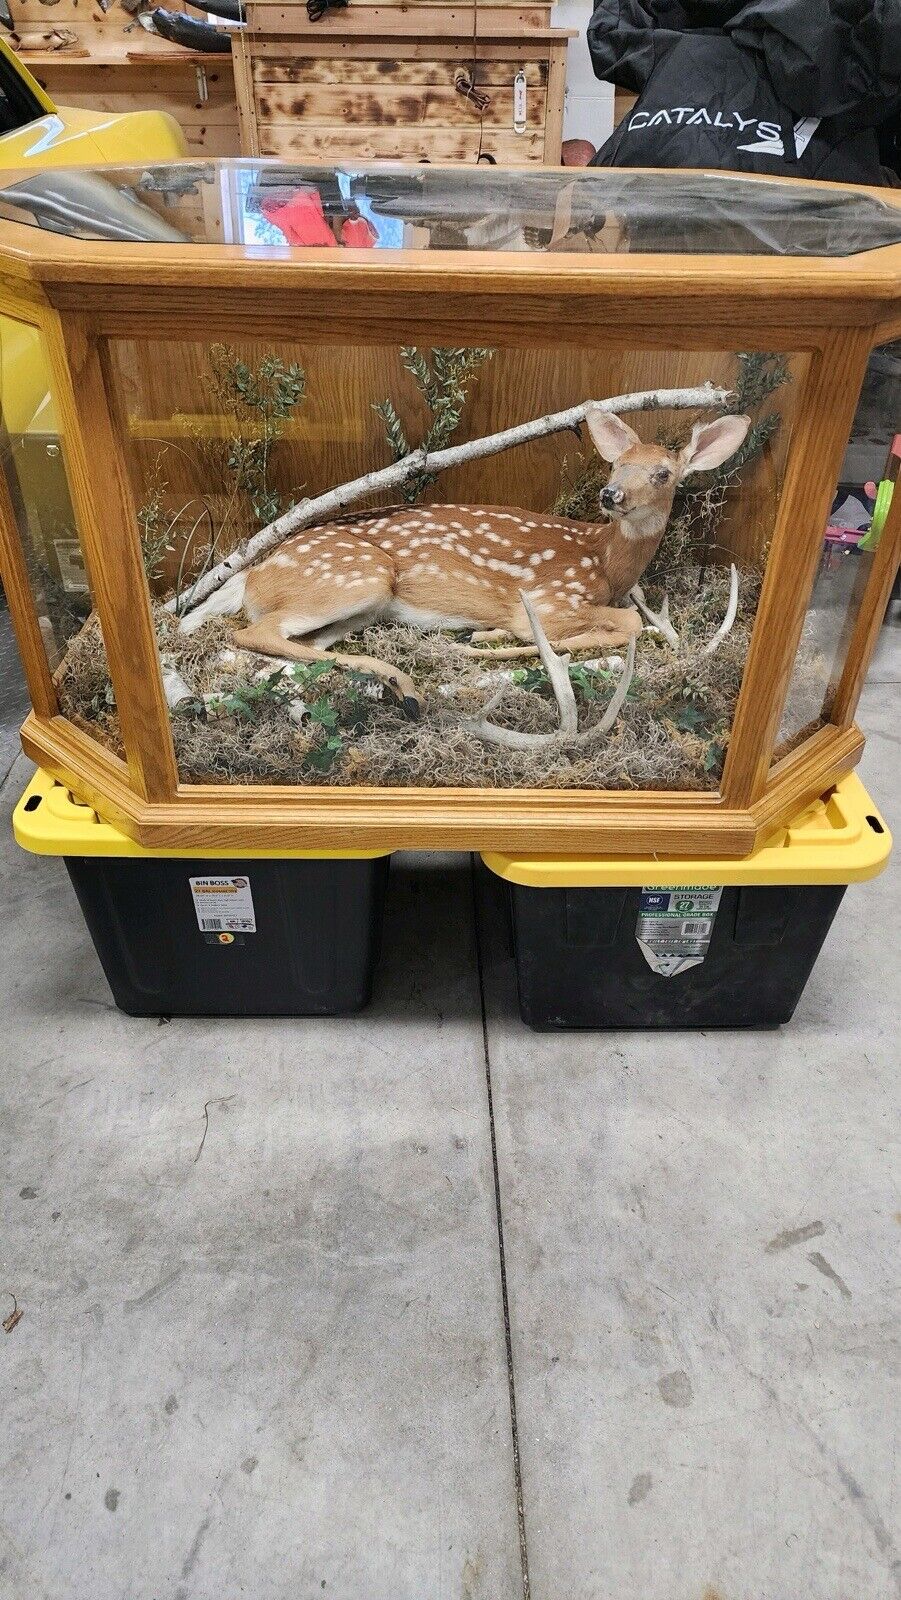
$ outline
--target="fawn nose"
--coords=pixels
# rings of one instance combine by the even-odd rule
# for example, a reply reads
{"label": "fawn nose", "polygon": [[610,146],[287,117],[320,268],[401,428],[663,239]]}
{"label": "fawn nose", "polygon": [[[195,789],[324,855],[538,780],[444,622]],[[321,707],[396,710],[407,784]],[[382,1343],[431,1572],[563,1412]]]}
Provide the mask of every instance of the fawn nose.
{"label": "fawn nose", "polygon": [[600,502],[602,509],[611,510],[622,503],[624,496],[623,489],[617,486],[608,484],[601,490],[600,497]]}

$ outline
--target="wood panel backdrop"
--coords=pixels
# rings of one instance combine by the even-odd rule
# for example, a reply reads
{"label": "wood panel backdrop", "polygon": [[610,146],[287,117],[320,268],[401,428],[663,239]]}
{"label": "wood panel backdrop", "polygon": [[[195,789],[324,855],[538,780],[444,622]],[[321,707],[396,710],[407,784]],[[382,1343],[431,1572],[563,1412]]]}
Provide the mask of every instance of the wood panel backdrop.
{"label": "wood panel backdrop", "polygon": [[[283,361],[297,363],[305,370],[306,392],[275,449],[274,480],[284,495],[315,495],[391,461],[383,420],[372,408],[388,397],[402,420],[411,447],[419,443],[430,418],[396,346],[299,344],[277,350]],[[138,343],[124,340],[112,342],[112,365],[129,436],[129,466],[137,505],[142,506],[156,477],[165,484],[164,499],[173,512],[193,496],[215,496],[215,484],[203,465],[198,439],[229,437],[235,425],[211,394],[209,348],[201,344]],[[736,379],[736,355],[722,352],[609,352],[580,348],[549,349],[501,348],[477,371],[456,440],[472,439],[583,401],[653,387],[689,386],[708,380],[728,387]],[[565,478],[596,459],[584,429],[581,442],[574,434],[555,435],[445,473],[424,497],[434,502],[489,503],[544,511],[553,505]],[[720,532],[721,546],[712,559],[750,563],[762,559],[772,533],[804,358],[789,362],[794,380],[780,388],[765,408],[780,410],[782,425],[730,494]],[[663,411],[631,418],[644,439],[684,432],[691,419]],[[237,353],[253,368],[267,352],[263,345],[245,345]]]}

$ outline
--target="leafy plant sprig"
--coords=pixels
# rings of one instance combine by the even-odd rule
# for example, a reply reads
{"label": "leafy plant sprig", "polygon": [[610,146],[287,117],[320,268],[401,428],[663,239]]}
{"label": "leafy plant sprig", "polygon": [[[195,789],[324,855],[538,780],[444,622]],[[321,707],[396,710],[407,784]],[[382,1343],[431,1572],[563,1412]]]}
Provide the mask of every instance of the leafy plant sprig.
{"label": "leafy plant sprig", "polygon": [[[417,347],[401,348],[402,363],[413,378],[431,415],[431,421],[417,447],[430,451],[445,448],[459,428],[469,395],[469,389],[477,371],[494,354],[491,348],[432,348],[429,360]],[[400,418],[390,399],[386,399],[372,407],[384,422],[387,441],[394,460],[400,461],[410,454],[412,448]],[[401,492],[405,501],[411,505],[437,480],[434,474],[419,472],[403,485]]]}
{"label": "leafy plant sprig", "polygon": [[281,498],[270,480],[273,447],[283,435],[285,423],[305,397],[305,373],[298,363],[286,363],[270,351],[253,368],[229,346],[214,343],[209,351],[212,390],[217,400],[236,423],[235,433],[226,443],[225,464],[239,491],[249,499],[256,520],[261,526],[274,519],[281,509]]}

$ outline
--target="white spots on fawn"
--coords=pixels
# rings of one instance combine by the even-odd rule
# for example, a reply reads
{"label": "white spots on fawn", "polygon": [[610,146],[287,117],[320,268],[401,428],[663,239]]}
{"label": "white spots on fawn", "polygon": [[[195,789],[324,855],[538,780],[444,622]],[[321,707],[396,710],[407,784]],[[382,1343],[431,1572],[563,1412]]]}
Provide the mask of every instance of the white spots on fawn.
{"label": "white spots on fawn", "polygon": [[589,569],[593,567],[594,563],[591,557],[586,556],[581,558],[580,563],[581,568],[585,569]]}

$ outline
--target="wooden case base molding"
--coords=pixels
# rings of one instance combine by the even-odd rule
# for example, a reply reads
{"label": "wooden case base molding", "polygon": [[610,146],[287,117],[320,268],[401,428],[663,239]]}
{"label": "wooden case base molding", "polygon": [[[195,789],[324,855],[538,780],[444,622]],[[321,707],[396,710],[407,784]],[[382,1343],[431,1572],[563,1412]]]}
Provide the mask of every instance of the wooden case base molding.
{"label": "wooden case base molding", "polygon": [[199,856],[248,848],[336,850],[352,848],[483,850],[515,851],[521,854],[593,854],[743,857],[856,765],[865,743],[859,728],[827,728],[773,769],[773,779],[763,799],[748,810],[725,809],[718,796],[526,791],[346,790],[273,788],[240,790],[237,786],[181,786],[169,804],[144,804],[129,790],[125,765],[59,717],[46,721],[31,714],[22,728],[22,744],[27,755],[138,844],[158,848],[191,848]]}

